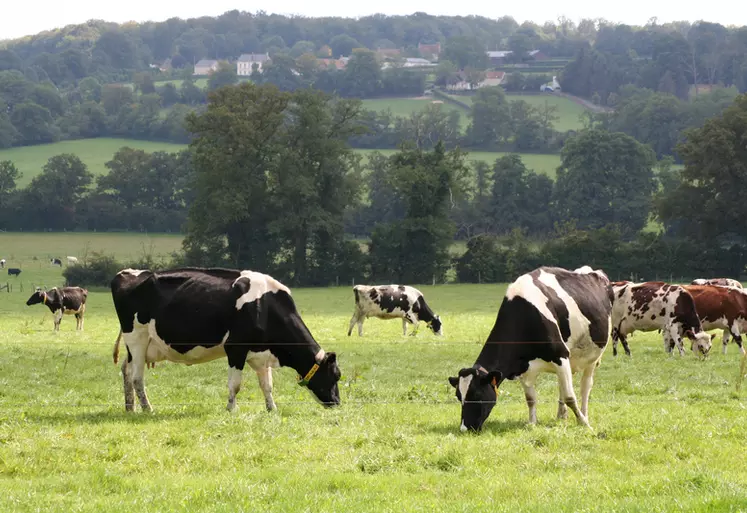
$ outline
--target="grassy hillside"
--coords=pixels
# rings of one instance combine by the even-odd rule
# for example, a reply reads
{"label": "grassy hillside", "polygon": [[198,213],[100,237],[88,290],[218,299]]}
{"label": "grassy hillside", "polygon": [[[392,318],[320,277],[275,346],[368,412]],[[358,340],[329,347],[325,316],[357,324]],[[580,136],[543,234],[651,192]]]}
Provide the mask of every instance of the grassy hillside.
{"label": "grassy hillside", "polygon": [[[350,287],[293,290],[293,296],[306,325],[325,350],[338,353],[341,405],[327,410],[316,403],[290,367],[274,370],[274,397],[279,409],[268,414],[253,371],[245,369],[236,412],[225,412],[227,360],[191,366],[162,362],[145,371],[145,384],[154,414],[125,413],[120,371],[112,362],[112,347],[119,329],[109,292],[90,292],[84,331],[76,334],[74,318],[65,317],[59,333],[53,333],[51,313],[42,306],[25,307],[29,293],[0,293],[0,474],[0,510],[9,512],[66,511],[87,512],[144,510],[164,512],[307,511],[401,512],[482,511],[508,512],[635,511],[744,511],[747,506],[747,469],[744,464],[746,391],[735,392],[740,357],[733,344],[726,356],[716,348],[707,360],[663,354],[660,334],[637,334],[630,339],[633,357],[612,357],[609,347],[597,371],[588,411],[593,431],[577,426],[572,412],[567,420],[556,420],[558,393],[556,377],[546,373],[537,378],[538,425],[528,426],[524,394],[518,381],[504,381],[497,402],[481,434],[460,433],[460,407],[447,378],[473,363],[494,322],[505,285],[419,286],[444,323],[444,337],[434,337],[424,325],[416,337],[402,337],[400,321],[367,320],[363,337],[345,335],[354,304]],[[574,376],[575,390],[579,394],[579,376]]]}
{"label": "grassy hillside", "polygon": [[18,184],[21,187],[27,185],[33,177],[41,173],[43,167],[51,157],[64,153],[71,153],[77,155],[88,167],[94,175],[106,174],[107,170],[104,165],[121,147],[126,146],[151,152],[158,151],[177,151],[185,146],[176,144],[126,139],[110,138],[98,138],[69,141],[64,141],[56,143],[7,149],[0,150],[0,160],[11,160],[23,174]]}

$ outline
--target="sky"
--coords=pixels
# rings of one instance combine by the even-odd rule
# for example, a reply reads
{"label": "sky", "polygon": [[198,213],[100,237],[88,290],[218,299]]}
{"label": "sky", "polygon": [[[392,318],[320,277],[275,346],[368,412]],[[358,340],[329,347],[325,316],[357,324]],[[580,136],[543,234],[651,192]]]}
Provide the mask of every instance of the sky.
{"label": "sky", "polygon": [[186,18],[204,16],[214,16],[233,9],[254,12],[261,10],[271,13],[310,16],[335,16],[356,17],[379,13],[394,15],[410,14],[420,11],[436,15],[477,15],[493,18],[510,15],[520,22],[528,20],[540,23],[563,16],[576,21],[585,18],[602,18],[614,22],[642,25],[655,16],[661,23],[678,20],[719,22],[725,25],[747,25],[747,2],[718,2],[712,5],[704,2],[665,0],[654,2],[647,0],[608,1],[570,0],[537,0],[514,2],[481,1],[468,3],[469,10],[465,9],[465,4],[451,0],[430,0],[426,2],[410,0],[379,0],[375,2],[355,2],[336,0],[317,2],[305,0],[256,0],[250,3],[233,0],[219,0],[184,2],[141,0],[111,1],[93,0],[50,0],[24,1],[2,0],[2,15],[0,19],[0,40],[15,38],[93,19],[101,19],[120,23],[130,21],[162,21],[171,17]]}

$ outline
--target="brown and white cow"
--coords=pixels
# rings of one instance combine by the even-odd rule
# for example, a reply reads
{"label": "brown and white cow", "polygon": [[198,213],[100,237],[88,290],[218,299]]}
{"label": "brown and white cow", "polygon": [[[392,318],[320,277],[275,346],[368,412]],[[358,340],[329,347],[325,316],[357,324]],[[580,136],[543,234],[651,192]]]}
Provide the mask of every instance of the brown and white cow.
{"label": "brown and white cow", "polygon": [[727,287],[734,287],[739,289],[743,289],[743,285],[738,281],[733,279],[727,278],[714,278],[712,279],[697,279],[692,281],[690,285],[709,285]]}
{"label": "brown and white cow", "polygon": [[690,285],[684,287],[693,297],[703,328],[707,330],[716,329],[723,329],[722,350],[725,355],[730,334],[733,337],[742,354],[746,354],[742,344],[741,335],[747,331],[747,291],[740,288],[721,286],[707,286]]}
{"label": "brown and white cow", "polygon": [[703,330],[693,298],[684,287],[660,282],[645,282],[640,284],[628,283],[613,285],[614,299],[611,319],[612,323],[613,356],[617,354],[617,341],[621,342],[627,355],[631,354],[625,337],[636,331],[648,331],[661,330],[664,334],[664,345],[666,353],[671,353],[675,344],[682,356],[684,352],[682,340],[683,335],[692,341],[691,347],[694,352],[706,355],[710,350],[712,337]]}

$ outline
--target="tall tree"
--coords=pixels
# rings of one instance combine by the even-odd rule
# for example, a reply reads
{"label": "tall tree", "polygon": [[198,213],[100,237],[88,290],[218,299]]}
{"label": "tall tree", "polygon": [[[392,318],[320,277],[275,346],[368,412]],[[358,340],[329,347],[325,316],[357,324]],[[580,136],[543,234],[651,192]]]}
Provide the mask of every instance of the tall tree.
{"label": "tall tree", "polygon": [[584,131],[567,142],[561,153],[561,164],[557,172],[555,199],[558,219],[568,221],[575,221],[580,229],[595,229],[610,224],[616,224],[629,233],[638,232],[647,222],[651,206],[651,197],[655,185],[653,171],[655,156],[651,150],[628,135],[593,129]]}
{"label": "tall tree", "polygon": [[485,148],[495,148],[505,143],[510,134],[511,117],[509,104],[503,91],[500,87],[486,87],[479,90],[473,98],[471,113],[471,123],[468,129],[468,138],[473,146]]}

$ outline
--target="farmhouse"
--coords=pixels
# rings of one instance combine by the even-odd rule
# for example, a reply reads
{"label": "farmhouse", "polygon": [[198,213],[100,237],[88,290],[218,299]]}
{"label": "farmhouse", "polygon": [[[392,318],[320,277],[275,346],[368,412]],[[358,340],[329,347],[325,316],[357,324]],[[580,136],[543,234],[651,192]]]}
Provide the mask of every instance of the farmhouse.
{"label": "farmhouse", "polygon": [[441,51],[441,47],[440,43],[431,44],[427,44],[419,43],[418,50],[422,58],[427,59],[431,61],[438,60]]}
{"label": "farmhouse", "polygon": [[206,76],[211,74],[218,69],[218,60],[202,59],[195,64],[194,69],[194,75],[199,76]]}
{"label": "farmhouse", "polygon": [[[505,72],[499,71],[493,71],[489,72],[486,72],[484,78],[476,84],[476,90],[483,87],[498,86],[502,84],[505,78]],[[472,87],[468,79],[467,74],[463,72],[459,72],[457,75],[459,80],[453,84],[447,85],[447,89],[457,91],[472,90]]]}
{"label": "farmhouse", "polygon": [[257,66],[257,70],[260,74],[263,70],[263,66],[272,61],[267,53],[259,54],[249,53],[251,54],[242,54],[239,58],[236,65],[237,67],[237,76],[250,76],[256,63]]}
{"label": "farmhouse", "polygon": [[318,64],[320,68],[324,69],[328,69],[333,68],[337,70],[343,70],[346,66],[349,58],[341,56],[339,59],[325,58],[317,59]]}

